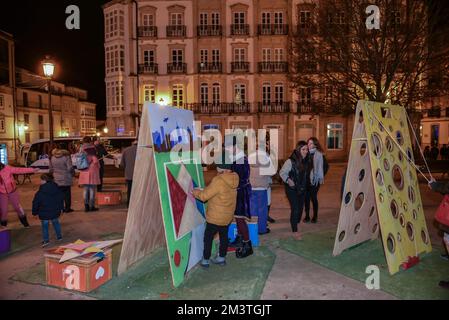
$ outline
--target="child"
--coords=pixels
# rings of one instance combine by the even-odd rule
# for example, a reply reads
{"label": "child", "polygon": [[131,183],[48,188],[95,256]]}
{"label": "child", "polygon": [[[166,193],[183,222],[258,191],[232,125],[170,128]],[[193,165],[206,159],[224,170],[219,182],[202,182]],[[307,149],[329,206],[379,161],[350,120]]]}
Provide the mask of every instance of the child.
{"label": "child", "polygon": [[52,222],[58,241],[62,241],[61,227],[58,218],[64,209],[64,196],[58,186],[54,181],[53,175],[49,174],[43,174],[41,177],[41,185],[33,200],[32,211],[33,216],[38,216],[41,221],[43,237],[42,247],[45,247],[49,245],[49,235],[48,230],[49,222]]}
{"label": "child", "polygon": [[219,257],[211,260],[212,263],[224,266],[226,263],[226,256],[228,248],[228,228],[234,217],[234,213],[236,206],[237,192],[237,188],[239,184],[239,176],[231,171],[231,163],[227,162],[223,153],[221,164],[217,164],[217,170],[218,174],[213,179],[209,186],[203,190],[193,190],[193,196],[203,202],[208,201],[208,206],[206,216],[207,223],[204,238],[204,252],[201,266],[205,268],[209,267],[209,261],[211,254],[213,240],[216,233],[219,233],[220,240]]}

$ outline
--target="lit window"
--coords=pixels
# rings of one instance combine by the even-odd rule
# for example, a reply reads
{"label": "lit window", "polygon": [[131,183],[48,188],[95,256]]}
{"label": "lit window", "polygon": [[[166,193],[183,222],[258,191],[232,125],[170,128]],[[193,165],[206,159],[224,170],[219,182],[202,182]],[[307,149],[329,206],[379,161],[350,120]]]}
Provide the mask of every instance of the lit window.
{"label": "lit window", "polygon": [[182,107],[184,104],[184,86],[181,84],[176,84],[174,85],[173,86],[173,92],[172,90],[173,96],[173,106],[178,107]]}
{"label": "lit window", "polygon": [[144,87],[144,101],[147,102],[155,103],[156,99],[156,93],[155,86],[153,85],[147,85],[145,86]]}
{"label": "lit window", "polygon": [[343,124],[339,123],[331,123],[327,125],[327,149],[332,150],[336,150],[343,149]]}

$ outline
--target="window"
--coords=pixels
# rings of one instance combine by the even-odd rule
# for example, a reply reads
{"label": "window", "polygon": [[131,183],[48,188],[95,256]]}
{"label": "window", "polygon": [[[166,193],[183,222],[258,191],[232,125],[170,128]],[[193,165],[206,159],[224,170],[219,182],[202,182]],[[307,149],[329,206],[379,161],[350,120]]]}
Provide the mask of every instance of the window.
{"label": "window", "polygon": [[246,103],[246,85],[244,84],[235,84],[234,89],[234,102],[237,103]]}
{"label": "window", "polygon": [[339,123],[331,123],[327,125],[327,149],[332,150],[343,149],[343,124]]}
{"label": "window", "polygon": [[275,12],[274,15],[274,24],[277,25],[283,25],[284,23],[283,12]]}
{"label": "window", "polygon": [[212,25],[215,26],[221,25],[220,24],[220,13],[212,13],[211,15]]}
{"label": "window", "polygon": [[309,87],[305,88],[301,88],[300,91],[300,96],[301,104],[306,105],[310,104],[312,99],[312,89]]}
{"label": "window", "polygon": [[38,95],[38,100],[39,108],[42,108],[43,106],[42,96],[40,95]]}
{"label": "window", "polygon": [[271,23],[271,16],[270,12],[263,12],[262,15],[262,25],[270,25]]}
{"label": "window", "polygon": [[264,83],[262,89],[262,103],[265,107],[266,106],[271,104],[271,85],[268,83]]}
{"label": "window", "polygon": [[5,106],[5,102],[4,95],[0,95],[0,107],[2,110]]}
{"label": "window", "polygon": [[29,105],[28,100],[28,96],[27,92],[23,92],[23,105],[24,107],[28,107]]}
{"label": "window", "polygon": [[124,28],[125,22],[124,11],[122,10],[117,10],[117,9],[105,14],[105,35],[106,39],[119,36],[124,36]]}
{"label": "window", "polygon": [[172,63],[174,64],[183,63],[183,50],[181,49],[173,49],[172,52]]}
{"label": "window", "polygon": [[309,11],[301,11],[300,14],[299,21],[300,19],[299,24],[301,29],[309,28],[311,24],[311,12]]}
{"label": "window", "polygon": [[265,62],[270,62],[271,60],[271,49],[269,48],[263,48],[262,51],[262,61]]}
{"label": "window", "polygon": [[208,87],[207,83],[202,83],[200,87],[200,101],[202,105],[207,105],[208,103]]}
{"label": "window", "polygon": [[208,25],[208,14],[206,13],[200,13],[200,17],[199,22],[200,22],[200,26],[204,26]]}
{"label": "window", "polygon": [[156,100],[155,95],[156,97],[156,93],[155,86],[153,85],[145,85],[144,88],[144,102],[148,102],[155,103]]}
{"label": "window", "polygon": [[234,62],[244,62],[246,59],[246,49],[244,48],[234,48]]}
{"label": "window", "polygon": [[144,53],[144,64],[148,66],[149,65],[153,65],[155,60],[154,51],[155,50],[145,50]]}
{"label": "window", "polygon": [[143,26],[147,27],[152,26],[154,26],[154,18],[153,14],[143,14]]}
{"label": "window", "polygon": [[43,116],[41,115],[38,116],[38,121],[39,125],[43,125],[44,123]]}
{"label": "window", "polygon": [[274,61],[276,62],[280,62],[284,61],[284,49],[282,48],[275,48],[274,51]]}
{"label": "window", "polygon": [[4,115],[0,115],[0,133],[5,133],[6,131],[5,121],[5,117]]}
{"label": "window", "polygon": [[208,50],[206,49],[201,49],[200,52],[200,62],[203,63],[207,63],[208,61]]}
{"label": "window", "polygon": [[182,107],[184,103],[184,86],[181,84],[177,84],[173,85],[173,105],[176,107]]}
{"label": "window", "polygon": [[221,97],[221,91],[220,84],[216,83],[214,83],[212,87],[212,102],[214,105],[218,105],[220,103]]}
{"label": "window", "polygon": [[24,122],[27,126],[30,122],[29,119],[29,114],[24,114]]}
{"label": "window", "polygon": [[[106,86],[107,86],[107,102],[108,106],[113,106],[112,111],[116,111],[115,107],[124,105],[124,81],[114,81],[112,82],[108,82]],[[123,107],[122,110],[124,109]]]}
{"label": "window", "polygon": [[106,71],[107,73],[118,72],[124,72],[125,62],[125,50],[124,45],[113,45],[115,46],[110,46],[106,48]]}
{"label": "window", "polygon": [[183,25],[183,14],[181,13],[171,13],[170,16],[170,25],[175,26],[179,26]]}
{"label": "window", "polygon": [[31,133],[27,132],[25,134],[25,142],[27,143],[31,143],[31,139],[30,134]]}
{"label": "window", "polygon": [[220,61],[220,50],[218,49],[213,49],[212,52],[212,61],[214,64],[218,64]]}
{"label": "window", "polygon": [[336,24],[340,24],[341,25],[345,23],[345,13],[341,11],[340,11],[336,13],[336,17],[335,22]]}
{"label": "window", "polygon": [[284,101],[284,85],[281,83],[277,83],[275,86],[275,103],[278,104],[282,104]]}
{"label": "window", "polygon": [[246,16],[245,12],[234,12],[234,24],[237,25],[244,25],[246,21]]}
{"label": "window", "polygon": [[77,120],[76,119],[72,119],[72,128],[75,129],[77,128]]}

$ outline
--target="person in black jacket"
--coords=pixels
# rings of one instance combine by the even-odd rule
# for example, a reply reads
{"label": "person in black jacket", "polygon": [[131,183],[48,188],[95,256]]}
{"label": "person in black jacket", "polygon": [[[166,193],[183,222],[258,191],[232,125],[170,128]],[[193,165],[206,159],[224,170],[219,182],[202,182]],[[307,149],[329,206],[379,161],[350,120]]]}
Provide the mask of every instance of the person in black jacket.
{"label": "person in black jacket", "polygon": [[48,229],[50,221],[52,222],[58,241],[62,241],[61,227],[58,219],[64,208],[64,195],[55,182],[52,174],[43,174],[41,177],[41,185],[33,200],[32,211],[33,216],[38,216],[41,221],[43,237],[42,247],[45,247],[49,245],[49,234]]}
{"label": "person in black jacket", "polygon": [[303,141],[299,141],[292,155],[284,164],[284,165],[280,171],[280,176],[285,184],[286,194],[291,206],[291,219],[290,219],[292,231],[296,240],[301,240],[301,236],[298,232],[298,224],[300,223],[305,204],[307,189],[307,187],[310,183],[310,174],[313,165],[309,153],[307,142]]}

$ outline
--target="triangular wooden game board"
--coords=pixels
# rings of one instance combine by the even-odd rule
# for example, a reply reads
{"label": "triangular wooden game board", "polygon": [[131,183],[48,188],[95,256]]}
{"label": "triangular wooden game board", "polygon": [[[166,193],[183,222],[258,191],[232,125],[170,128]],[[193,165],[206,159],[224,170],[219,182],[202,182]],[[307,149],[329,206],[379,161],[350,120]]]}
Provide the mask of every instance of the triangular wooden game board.
{"label": "triangular wooden game board", "polygon": [[339,255],[345,250],[368,240],[377,239],[380,231],[390,274],[396,274],[402,265],[422,253],[431,251],[431,245],[422,205],[417,174],[410,161],[414,162],[406,111],[403,107],[364,101],[360,101],[357,106],[356,115],[345,186],[340,213],[339,223],[333,252],[334,256]]}

